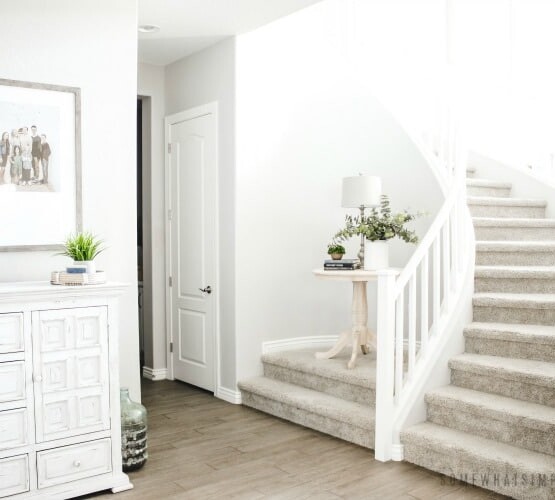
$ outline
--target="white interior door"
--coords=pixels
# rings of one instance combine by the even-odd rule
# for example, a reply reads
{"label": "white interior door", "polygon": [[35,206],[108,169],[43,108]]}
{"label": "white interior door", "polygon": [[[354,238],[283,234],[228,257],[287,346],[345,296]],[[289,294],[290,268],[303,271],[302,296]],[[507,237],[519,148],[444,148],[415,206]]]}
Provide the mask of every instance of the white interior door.
{"label": "white interior door", "polygon": [[169,290],[171,343],[170,355],[174,378],[209,390],[214,391],[215,367],[216,303],[217,209],[217,119],[215,105],[208,105],[165,118],[168,147],[168,170],[167,185],[169,229]]}

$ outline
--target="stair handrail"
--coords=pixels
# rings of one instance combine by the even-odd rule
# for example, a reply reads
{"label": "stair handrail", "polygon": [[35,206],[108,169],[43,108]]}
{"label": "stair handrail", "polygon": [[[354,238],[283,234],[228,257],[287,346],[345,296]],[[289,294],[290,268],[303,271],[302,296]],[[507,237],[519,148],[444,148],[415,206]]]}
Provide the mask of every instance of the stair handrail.
{"label": "stair handrail", "polygon": [[378,275],[375,443],[375,459],[382,461],[403,459],[399,436],[402,422],[414,403],[418,389],[429,375],[429,366],[425,364],[436,357],[445,344],[449,323],[463,286],[463,276],[473,255],[474,239],[470,216],[466,203],[466,154],[457,123],[451,113],[447,113],[448,118],[442,125],[435,136],[428,134],[428,141],[423,142],[407,131],[438,175],[445,195],[444,203],[415,251],[399,276],[385,270]]}

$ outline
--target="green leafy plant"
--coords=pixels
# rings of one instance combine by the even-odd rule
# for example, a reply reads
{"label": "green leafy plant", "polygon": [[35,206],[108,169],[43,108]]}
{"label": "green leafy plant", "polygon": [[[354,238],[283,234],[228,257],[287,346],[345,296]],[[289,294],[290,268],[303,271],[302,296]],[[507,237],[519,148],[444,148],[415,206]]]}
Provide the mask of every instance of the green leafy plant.
{"label": "green leafy plant", "polygon": [[345,249],[342,245],[333,243],[328,245],[328,248],[327,253],[330,255],[335,254],[339,254],[344,255],[346,251],[345,250]]}
{"label": "green leafy plant", "polygon": [[382,241],[391,239],[397,237],[408,243],[418,243],[418,238],[415,232],[405,227],[407,223],[422,215],[422,213],[412,214],[407,211],[392,214],[389,199],[386,195],[382,195],[380,206],[372,209],[370,214],[366,216],[355,216],[347,215],[345,219],[345,227],[339,231],[334,235],[332,244],[343,242],[354,236],[364,235],[365,238],[370,241]]}
{"label": "green leafy plant", "polygon": [[89,232],[83,232],[68,236],[64,244],[64,251],[59,254],[70,257],[75,261],[91,261],[105,249],[101,247],[103,242],[91,233]]}

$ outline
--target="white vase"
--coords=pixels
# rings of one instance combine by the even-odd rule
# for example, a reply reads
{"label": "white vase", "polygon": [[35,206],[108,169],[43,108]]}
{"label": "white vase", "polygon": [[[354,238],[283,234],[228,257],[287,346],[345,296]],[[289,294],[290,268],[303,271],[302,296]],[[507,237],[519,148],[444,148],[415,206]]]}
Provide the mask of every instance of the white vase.
{"label": "white vase", "polygon": [[377,270],[387,268],[389,267],[389,247],[387,241],[373,241],[365,240],[364,265],[364,270]]}
{"label": "white vase", "polygon": [[74,261],[74,265],[81,266],[85,266],[86,268],[86,273],[89,274],[95,274],[96,272],[96,265],[95,261]]}

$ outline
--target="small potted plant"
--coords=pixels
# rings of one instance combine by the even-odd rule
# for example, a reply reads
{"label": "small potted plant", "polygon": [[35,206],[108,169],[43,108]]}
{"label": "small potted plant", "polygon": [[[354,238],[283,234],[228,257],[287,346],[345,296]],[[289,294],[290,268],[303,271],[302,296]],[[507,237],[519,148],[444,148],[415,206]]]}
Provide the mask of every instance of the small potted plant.
{"label": "small potted plant", "polygon": [[397,237],[408,243],[418,243],[418,238],[415,232],[405,227],[407,223],[422,215],[420,213],[412,214],[407,211],[392,213],[387,195],[382,195],[380,206],[372,209],[371,213],[367,216],[360,217],[347,215],[345,219],[345,228],[337,232],[333,240],[343,242],[354,236],[364,235],[365,239],[364,270],[373,270],[387,268],[389,264],[389,249],[387,240]]}
{"label": "small potted plant", "polygon": [[101,244],[104,243],[91,233],[89,232],[82,232],[69,236],[64,243],[64,251],[60,253],[73,259],[75,265],[85,265],[87,274],[96,274],[96,264],[94,260],[104,249]]}
{"label": "small potted plant", "polygon": [[345,249],[342,245],[334,243],[328,244],[328,248],[327,252],[329,256],[330,255],[333,260],[341,260],[342,258],[345,253]]}

